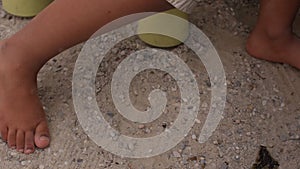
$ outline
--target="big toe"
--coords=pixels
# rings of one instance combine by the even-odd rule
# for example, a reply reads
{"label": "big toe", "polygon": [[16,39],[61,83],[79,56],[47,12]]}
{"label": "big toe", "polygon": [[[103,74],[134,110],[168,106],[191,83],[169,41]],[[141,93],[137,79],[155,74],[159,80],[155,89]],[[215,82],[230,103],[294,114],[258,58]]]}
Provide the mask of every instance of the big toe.
{"label": "big toe", "polygon": [[37,127],[35,133],[35,145],[39,148],[43,148],[41,149],[48,147],[50,143],[50,136],[48,126],[46,121],[44,121],[40,123]]}

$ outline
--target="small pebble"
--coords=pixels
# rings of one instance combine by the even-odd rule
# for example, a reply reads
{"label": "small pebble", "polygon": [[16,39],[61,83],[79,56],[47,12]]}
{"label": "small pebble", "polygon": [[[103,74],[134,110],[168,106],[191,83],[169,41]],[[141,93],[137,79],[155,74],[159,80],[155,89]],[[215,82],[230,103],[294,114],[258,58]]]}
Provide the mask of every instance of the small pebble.
{"label": "small pebble", "polygon": [[223,158],[224,157],[224,153],[220,150],[219,149],[219,154],[218,154],[220,158]]}
{"label": "small pebble", "polygon": [[278,94],[279,92],[279,90],[277,88],[273,88],[273,91],[277,92]]}
{"label": "small pebble", "polygon": [[213,143],[214,145],[218,145],[219,144],[217,140],[214,140]]}
{"label": "small pebble", "polygon": [[14,151],[9,154],[12,156],[16,156],[18,153]]}
{"label": "small pebble", "polygon": [[124,50],[120,52],[121,57],[122,56],[126,55],[126,50],[125,52]]}
{"label": "small pebble", "polygon": [[294,135],[296,136],[293,136],[289,139],[295,140],[299,140],[300,138],[300,136],[298,135]]}
{"label": "small pebble", "polygon": [[171,90],[173,92],[177,91],[177,88],[176,87],[172,87]]}
{"label": "small pebble", "polygon": [[145,125],[139,125],[138,128],[140,129],[144,129],[145,127]]}
{"label": "small pebble", "polygon": [[176,158],[180,158],[181,156],[179,152],[175,151],[173,151],[173,156]]}
{"label": "small pebble", "polygon": [[5,18],[6,17],[6,13],[4,11],[0,11],[0,16],[1,18]]}
{"label": "small pebble", "polygon": [[274,144],[273,143],[269,143],[266,145],[270,148],[273,148],[274,146]]}
{"label": "small pebble", "polygon": [[21,165],[24,166],[26,165],[26,161],[21,161]]}
{"label": "small pebble", "polygon": [[115,132],[111,132],[110,135],[111,137],[115,137],[116,135],[116,133]]}
{"label": "small pebble", "polygon": [[195,122],[199,124],[202,122],[198,119],[195,119]]}
{"label": "small pebble", "polygon": [[77,163],[82,163],[83,161],[83,159],[77,159]]}
{"label": "small pebble", "polygon": [[200,159],[200,164],[202,168],[205,168],[206,164],[206,160],[204,156],[201,156]]}
{"label": "small pebble", "polygon": [[135,147],[134,146],[132,143],[129,143],[128,146],[129,150],[134,150]]}

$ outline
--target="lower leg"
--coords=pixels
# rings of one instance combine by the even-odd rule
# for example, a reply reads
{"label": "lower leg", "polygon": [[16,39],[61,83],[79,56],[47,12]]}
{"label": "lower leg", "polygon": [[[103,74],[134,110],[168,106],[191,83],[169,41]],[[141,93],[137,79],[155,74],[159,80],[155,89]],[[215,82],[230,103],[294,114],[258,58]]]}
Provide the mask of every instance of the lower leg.
{"label": "lower leg", "polygon": [[24,28],[9,39],[8,40],[7,44],[24,50],[32,55],[32,59],[31,62],[35,62],[37,66],[36,71],[48,60],[63,50],[86,40],[97,30],[106,24],[120,17],[138,12],[161,11],[172,8],[172,6],[164,0],[153,0],[149,1],[145,0],[118,0],[117,2],[108,0],[89,0],[88,4],[85,0],[79,0],[75,3],[71,0],[55,0],[53,3],[35,18]]}
{"label": "lower leg", "polygon": [[247,45],[247,51],[253,56],[258,58],[267,60],[275,62],[287,63],[300,69],[300,41],[298,37],[293,33],[292,28],[295,17],[300,6],[300,0],[292,0],[288,1],[280,0],[261,0],[261,4],[259,17],[256,25],[248,40]]}
{"label": "lower leg", "polygon": [[42,149],[49,145],[49,133],[45,116],[42,106],[37,94],[36,76],[41,67],[50,59],[63,50],[86,40],[97,30],[104,25],[115,19],[127,15],[140,12],[164,11],[173,7],[164,0],[120,0],[116,1],[106,0],[77,0],[75,4],[73,0],[56,0],[20,31],[7,40],[0,41],[0,130],[2,139],[8,142],[9,146],[17,148],[20,152],[31,153],[34,151],[34,144]]}

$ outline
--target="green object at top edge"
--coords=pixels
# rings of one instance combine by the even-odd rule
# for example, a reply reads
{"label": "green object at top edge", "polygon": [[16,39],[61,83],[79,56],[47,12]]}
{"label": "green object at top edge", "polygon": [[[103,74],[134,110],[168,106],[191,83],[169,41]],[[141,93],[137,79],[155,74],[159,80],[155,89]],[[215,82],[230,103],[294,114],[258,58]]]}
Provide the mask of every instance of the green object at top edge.
{"label": "green object at top edge", "polygon": [[[175,27],[168,27],[172,25],[173,24],[164,24],[164,23],[172,22],[169,20],[167,20],[161,19],[159,14],[155,14],[139,21],[138,28],[138,32],[151,32],[156,29],[165,26],[165,28],[170,30],[170,32],[176,33],[179,38],[180,36],[180,40],[175,39],[170,37],[158,34],[139,34],[138,36],[141,40],[147,44],[155,47],[164,48],[174,47],[179,45],[187,39],[189,35],[189,23],[187,22],[183,22],[177,21],[179,22],[175,24],[176,20],[175,20],[171,21],[176,25]],[[175,8],[174,9],[168,10],[162,13],[173,15],[181,18],[185,20],[188,20],[188,14],[185,13]]]}
{"label": "green object at top edge", "polygon": [[11,14],[16,16],[27,17],[31,17],[36,15],[40,12],[52,2],[54,0],[2,0],[3,8],[5,11]]}

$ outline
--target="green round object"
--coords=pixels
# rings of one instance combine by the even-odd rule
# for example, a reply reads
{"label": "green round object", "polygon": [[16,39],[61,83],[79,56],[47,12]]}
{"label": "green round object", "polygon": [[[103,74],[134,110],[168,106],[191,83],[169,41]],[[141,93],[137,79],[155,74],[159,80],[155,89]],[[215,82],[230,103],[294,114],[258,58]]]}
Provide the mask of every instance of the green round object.
{"label": "green round object", "polygon": [[52,2],[54,0],[2,0],[3,8],[5,11],[11,14],[16,16],[27,17],[31,17],[36,15]]}
{"label": "green round object", "polygon": [[[175,34],[179,37],[180,37],[180,40],[175,39],[171,37],[166,36],[157,34],[140,34],[138,35],[141,40],[149,45],[156,47],[165,48],[174,47],[179,45],[187,39],[189,35],[189,26],[188,22],[181,22],[175,19],[176,20],[165,20],[163,17],[162,19],[158,13],[154,15],[146,18],[139,21],[138,26],[138,32],[152,32],[151,30],[161,29],[165,29],[169,30]],[[188,14],[185,13],[177,9],[172,9],[161,13],[164,13],[176,16],[185,19],[183,20],[188,20]]]}

